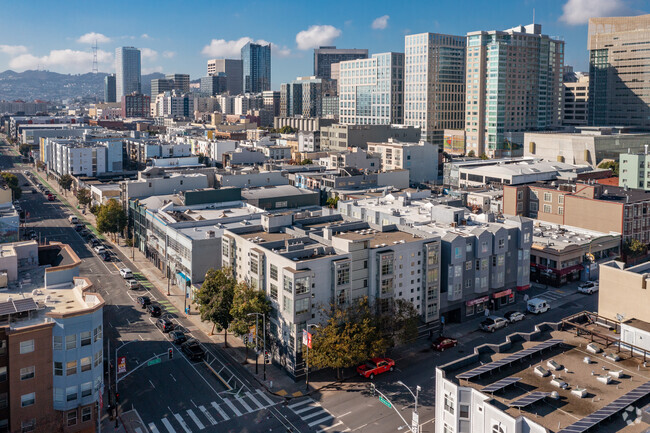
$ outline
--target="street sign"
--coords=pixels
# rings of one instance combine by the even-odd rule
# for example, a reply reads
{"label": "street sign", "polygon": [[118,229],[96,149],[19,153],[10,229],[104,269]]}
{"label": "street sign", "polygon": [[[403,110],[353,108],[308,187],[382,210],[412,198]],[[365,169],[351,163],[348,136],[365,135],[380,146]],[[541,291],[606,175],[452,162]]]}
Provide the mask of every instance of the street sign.
{"label": "street sign", "polygon": [[118,358],[118,374],[122,374],[127,372],[126,363],[126,357],[124,356]]}
{"label": "street sign", "polygon": [[412,414],[412,424],[411,429],[412,433],[418,433],[419,423],[419,416],[418,412],[413,411]]}
{"label": "street sign", "polygon": [[392,408],[392,404],[387,400],[381,396],[379,398],[380,403],[381,402],[389,408]]}
{"label": "street sign", "polygon": [[155,358],[155,359],[148,361],[147,366],[150,366],[155,365],[161,363],[161,359],[159,358]]}
{"label": "street sign", "polygon": [[306,346],[310,349],[312,348],[312,334],[307,331],[308,330],[303,330],[302,343],[302,344]]}

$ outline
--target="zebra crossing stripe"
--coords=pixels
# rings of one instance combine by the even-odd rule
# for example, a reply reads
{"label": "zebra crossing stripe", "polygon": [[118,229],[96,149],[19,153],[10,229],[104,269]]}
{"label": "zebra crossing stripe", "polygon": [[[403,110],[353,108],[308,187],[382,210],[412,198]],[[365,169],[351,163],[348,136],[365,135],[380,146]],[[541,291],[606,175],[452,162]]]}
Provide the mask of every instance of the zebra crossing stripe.
{"label": "zebra crossing stripe", "polygon": [[334,418],[332,415],[328,414],[324,417],[312,422],[308,424],[309,427],[313,427],[313,426],[321,424],[324,422]]}
{"label": "zebra crossing stripe", "polygon": [[159,431],[154,423],[149,423],[148,426],[152,433],[159,433]]}
{"label": "zebra crossing stripe", "polygon": [[224,402],[237,416],[241,416],[242,414],[238,409],[237,407],[232,404],[228,398],[223,398]]}
{"label": "zebra crossing stripe", "polygon": [[174,414],[174,416],[180,425],[182,426],[186,433],[192,433],[192,432],[189,428],[180,414]]}
{"label": "zebra crossing stripe", "polygon": [[274,403],[271,399],[267,397],[265,393],[258,388],[256,391],[260,396],[263,399],[269,404],[267,405],[274,405]]}
{"label": "zebra crossing stripe", "polygon": [[320,409],[315,412],[304,416],[301,416],[301,419],[306,420],[313,417],[325,414],[329,414],[327,411]]}
{"label": "zebra crossing stripe", "polygon": [[260,409],[264,409],[264,405],[262,404],[256,399],[254,397],[251,393],[247,391],[245,394],[249,397],[252,402]]}
{"label": "zebra crossing stripe", "polygon": [[244,398],[237,398],[237,401],[245,408],[247,412],[251,412],[254,410],[242,399]]}
{"label": "zebra crossing stripe", "polygon": [[207,410],[202,404],[199,408],[203,413],[207,419],[211,422],[212,425],[216,425],[217,423],[217,421],[215,419]]}
{"label": "zebra crossing stripe", "polygon": [[312,406],[310,402],[310,405],[304,408],[302,408],[298,410],[294,410],[294,413],[298,414],[309,411],[310,410],[316,407],[318,407],[321,405],[315,402],[311,402],[315,404]]}
{"label": "zebra crossing stripe", "polygon": [[167,429],[169,433],[176,433],[175,429],[173,428],[171,424],[167,419],[168,418],[162,418],[161,421],[165,426]]}
{"label": "zebra crossing stripe", "polygon": [[135,433],[144,433],[141,431],[143,430],[138,427],[135,428]]}
{"label": "zebra crossing stripe", "polygon": [[218,412],[225,421],[228,421],[230,418],[219,406],[216,402],[212,402],[211,404],[214,409]]}
{"label": "zebra crossing stripe", "polygon": [[306,399],[288,406],[290,409],[295,411],[294,409],[303,405],[306,404],[313,402],[314,401],[310,398],[308,398]]}
{"label": "zebra crossing stripe", "polygon": [[188,408],[187,413],[197,426],[198,426],[200,430],[204,429],[205,427],[201,422],[199,419],[191,409],[189,409]]}

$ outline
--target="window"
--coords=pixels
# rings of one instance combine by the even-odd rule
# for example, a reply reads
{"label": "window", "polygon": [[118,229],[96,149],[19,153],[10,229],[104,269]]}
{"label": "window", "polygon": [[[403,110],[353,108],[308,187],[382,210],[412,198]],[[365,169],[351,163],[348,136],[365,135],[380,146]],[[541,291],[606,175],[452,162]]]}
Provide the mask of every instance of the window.
{"label": "window", "polygon": [[25,367],[20,369],[20,380],[26,380],[34,378],[35,374],[35,367],[33,366],[28,366],[30,367]]}
{"label": "window", "polygon": [[74,361],[70,361],[66,363],[66,376],[68,376],[76,374],[77,370],[77,362],[76,360]]}
{"label": "window", "polygon": [[500,424],[494,424],[492,428],[492,433],[505,433],[505,431],[501,426]]}
{"label": "window", "polygon": [[520,203],[517,203],[517,212],[523,212],[523,208],[524,204],[522,202],[518,202]]}
{"label": "window", "polygon": [[347,266],[337,268],[337,275],[336,282],[337,280],[337,285],[344,285],[350,283],[349,266],[345,265]]}
{"label": "window", "polygon": [[469,405],[465,404],[460,404],[459,407],[459,417],[462,418],[468,419],[469,417]]}
{"label": "window", "polygon": [[77,424],[77,410],[75,409],[68,412],[67,413],[67,426],[73,426]]}
{"label": "window", "polygon": [[92,393],[92,382],[86,382],[88,383],[83,383],[81,386],[81,396],[84,397],[90,396]]}
{"label": "window", "polygon": [[309,306],[310,298],[303,298],[305,299],[300,299],[295,301],[295,314],[301,314],[305,313],[309,311]]}
{"label": "window", "polygon": [[482,241],[481,244],[481,252],[483,253],[487,253],[488,251],[488,242],[486,241]]}
{"label": "window", "polygon": [[78,394],[77,386],[71,386],[66,388],[66,398],[67,402],[77,400],[77,392]]}
{"label": "window", "polygon": [[544,195],[544,201],[547,202],[552,202],[552,194],[550,193],[545,192]]}
{"label": "window", "polygon": [[531,202],[530,201],[529,206],[530,211],[535,212],[539,211],[538,210],[538,203],[536,202]]}
{"label": "window", "polygon": [[458,259],[462,257],[462,253],[460,247],[455,247],[454,255],[456,259]]}
{"label": "window", "polygon": [[62,388],[54,388],[53,393],[54,402],[64,402],[64,389]]}
{"label": "window", "polygon": [[308,275],[304,277],[296,278],[295,283],[295,294],[304,294],[310,292],[311,284],[311,279]]}
{"label": "window", "polygon": [[551,213],[552,211],[552,206],[547,204],[544,204],[543,207],[543,212],[546,213]]}
{"label": "window", "polygon": [[564,202],[564,196],[563,194],[559,194],[558,197],[558,204],[563,204]]}
{"label": "window", "polygon": [[91,332],[89,331],[83,331],[85,332],[81,332],[80,336],[81,338],[81,347],[83,347],[91,344],[92,343]]}
{"label": "window", "polygon": [[99,325],[98,327],[94,329],[94,341],[96,342],[102,339],[102,325]]}
{"label": "window", "polygon": [[284,311],[290,314],[292,313],[292,301],[290,297],[284,296],[283,297],[283,311]]}
{"label": "window", "polygon": [[89,406],[87,407],[82,408],[81,422],[86,422],[91,420],[92,416],[92,407]]}
{"label": "window", "polygon": [[25,420],[21,422],[21,433],[27,433],[34,432],[35,430],[36,421],[35,418],[33,418],[29,420]]}
{"label": "window", "polygon": [[443,433],[454,433],[454,431],[452,427],[449,424],[445,423],[444,424],[444,429]]}
{"label": "window", "polygon": [[277,285],[271,283],[270,286],[270,295],[271,299],[276,300],[278,299],[278,290]]}
{"label": "window", "polygon": [[67,335],[65,339],[66,341],[66,350],[68,350],[75,349],[77,341],[76,340],[76,334],[72,334],[74,335]]}
{"label": "window", "polygon": [[382,276],[389,275],[393,273],[393,257],[389,255],[383,255],[381,258],[381,274]]}
{"label": "window", "polygon": [[103,350],[101,349],[99,349],[99,351],[95,353],[94,358],[94,366],[96,367],[100,365],[102,363],[103,359]]}
{"label": "window", "polygon": [[32,339],[20,342],[20,354],[24,354],[33,352],[34,350],[34,340]]}
{"label": "window", "polygon": [[285,275],[283,279],[284,285],[283,284],[284,291],[285,291],[289,293],[293,293],[293,282],[291,278],[286,276]]}
{"label": "window", "polygon": [[560,206],[558,208],[558,213],[559,215],[563,215],[563,208],[564,207]]}
{"label": "window", "polygon": [[523,192],[524,191],[520,190],[518,191],[517,192],[517,200],[522,200],[523,198]]}
{"label": "window", "polygon": [[53,349],[56,350],[62,350],[63,348],[63,340],[62,336],[53,336]]}
{"label": "window", "polygon": [[445,393],[444,398],[444,410],[446,411],[452,415],[454,415],[455,405],[454,401],[454,397],[453,395],[449,393]]}
{"label": "window", "polygon": [[91,370],[92,366],[92,359],[89,355],[89,357],[85,357],[81,358],[80,362],[81,366],[81,370],[82,372]]}
{"label": "window", "polygon": [[0,382],[3,382],[7,380],[7,368],[5,365],[4,367],[0,367]]}
{"label": "window", "polygon": [[394,285],[393,282],[393,278],[389,278],[381,281],[381,294],[383,295],[392,293]]}
{"label": "window", "polygon": [[27,407],[33,405],[35,402],[35,393],[31,392],[33,393],[26,394],[21,396],[21,407]]}
{"label": "window", "polygon": [[63,376],[63,363],[61,362],[55,361],[54,364],[54,375],[57,376]]}
{"label": "window", "polygon": [[278,267],[272,264],[270,266],[270,278],[273,280],[277,281],[278,279]]}
{"label": "window", "polygon": [[[0,409],[3,409],[7,407],[8,405],[8,393],[4,392],[6,393],[0,393]],[[0,431],[2,431],[1,428]]]}
{"label": "window", "polygon": [[465,264],[465,270],[468,271],[472,269],[472,261],[467,261]]}

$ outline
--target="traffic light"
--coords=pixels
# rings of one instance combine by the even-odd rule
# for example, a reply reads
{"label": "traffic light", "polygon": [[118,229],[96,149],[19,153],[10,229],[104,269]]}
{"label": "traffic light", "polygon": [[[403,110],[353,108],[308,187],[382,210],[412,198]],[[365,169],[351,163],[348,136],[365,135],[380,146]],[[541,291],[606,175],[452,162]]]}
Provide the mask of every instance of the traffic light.
{"label": "traffic light", "polygon": [[168,350],[168,358],[171,360],[173,357],[173,350],[174,349],[170,348]]}
{"label": "traffic light", "polygon": [[119,393],[116,392],[115,395],[115,402],[118,403],[119,403]]}
{"label": "traffic light", "polygon": [[370,385],[370,389],[372,393],[373,396],[377,395],[376,394],[376,390],[375,385],[371,383]]}
{"label": "traffic light", "polygon": [[266,363],[270,363],[270,353],[267,351],[265,351],[264,354],[264,362]]}

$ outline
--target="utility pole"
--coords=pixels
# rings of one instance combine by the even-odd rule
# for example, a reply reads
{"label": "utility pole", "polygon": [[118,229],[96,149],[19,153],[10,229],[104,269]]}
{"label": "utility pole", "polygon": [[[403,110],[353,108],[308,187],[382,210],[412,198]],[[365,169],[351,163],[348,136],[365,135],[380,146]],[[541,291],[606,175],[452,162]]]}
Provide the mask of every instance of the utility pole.
{"label": "utility pole", "polygon": [[415,400],[415,404],[414,409],[412,412],[412,416],[411,433],[419,433],[419,423],[418,404],[419,392],[421,388],[418,384],[416,387],[416,393],[414,394],[408,386],[401,381],[397,381],[397,383],[405,387],[411,394]]}
{"label": "utility pole", "polygon": [[[248,316],[255,315],[256,317],[256,350],[258,346],[259,330],[257,327],[258,323],[258,316],[262,315],[263,325],[263,380],[266,381],[266,337],[265,339],[266,334],[265,315],[260,313],[249,313]],[[256,355],[256,375],[258,371],[257,368],[257,352]]]}

